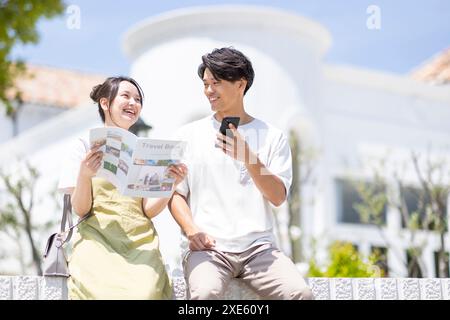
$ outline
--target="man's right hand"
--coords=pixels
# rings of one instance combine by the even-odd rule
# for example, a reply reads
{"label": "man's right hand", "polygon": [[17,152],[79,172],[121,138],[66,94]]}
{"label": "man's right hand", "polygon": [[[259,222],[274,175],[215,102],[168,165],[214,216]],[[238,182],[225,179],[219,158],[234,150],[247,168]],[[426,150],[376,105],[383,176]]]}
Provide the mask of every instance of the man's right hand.
{"label": "man's right hand", "polygon": [[203,232],[197,232],[193,234],[188,236],[189,242],[189,246],[190,250],[196,251],[205,250],[209,249],[215,246],[215,242],[216,242],[212,237],[207,234]]}

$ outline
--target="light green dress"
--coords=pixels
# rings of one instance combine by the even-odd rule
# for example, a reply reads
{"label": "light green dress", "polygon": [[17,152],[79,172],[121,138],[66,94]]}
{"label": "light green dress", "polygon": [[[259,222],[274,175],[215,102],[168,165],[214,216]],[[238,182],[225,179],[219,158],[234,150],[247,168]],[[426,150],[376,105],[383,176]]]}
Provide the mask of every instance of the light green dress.
{"label": "light green dress", "polygon": [[74,234],[73,248],[69,258],[69,268],[71,275],[68,281],[69,299],[172,299],[171,285],[159,249],[159,241],[157,233],[150,219],[143,214],[142,203],[142,198],[134,198],[120,195],[115,187],[105,179],[99,178],[93,178],[93,215],[79,225],[78,232]]}

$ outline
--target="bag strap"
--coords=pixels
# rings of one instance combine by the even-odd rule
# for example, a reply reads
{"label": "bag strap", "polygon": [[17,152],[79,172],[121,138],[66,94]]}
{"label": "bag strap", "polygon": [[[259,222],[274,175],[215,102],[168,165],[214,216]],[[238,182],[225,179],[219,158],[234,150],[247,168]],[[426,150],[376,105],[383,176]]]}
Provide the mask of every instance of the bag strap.
{"label": "bag strap", "polygon": [[[72,214],[71,195],[69,194],[64,194],[64,201],[63,216],[61,222],[61,234],[65,234],[66,233],[67,235],[62,242],[64,243],[70,241],[71,238],[73,233],[73,229],[75,228],[82,222],[88,218],[92,215],[92,213],[88,213],[78,220],[78,222],[74,225],[73,226]],[[68,229],[66,231],[66,224],[68,225]]]}
{"label": "bag strap", "polygon": [[[64,194],[64,202],[63,213],[60,230],[61,234],[67,233],[67,235],[63,241],[62,244],[66,242],[70,241],[73,233],[73,229],[79,225],[82,222],[88,218],[93,214],[89,213],[84,216],[74,225],[73,224],[72,214],[71,195],[69,194]],[[87,153],[89,149],[87,142],[83,139],[80,138],[85,148]],[[68,229],[66,231],[66,224],[68,225]]]}
{"label": "bag strap", "polygon": [[73,226],[72,212],[71,203],[71,195],[69,194],[64,194],[63,204],[64,202],[62,221],[61,219],[60,233],[64,233],[66,228],[66,224],[68,223],[69,229]]}

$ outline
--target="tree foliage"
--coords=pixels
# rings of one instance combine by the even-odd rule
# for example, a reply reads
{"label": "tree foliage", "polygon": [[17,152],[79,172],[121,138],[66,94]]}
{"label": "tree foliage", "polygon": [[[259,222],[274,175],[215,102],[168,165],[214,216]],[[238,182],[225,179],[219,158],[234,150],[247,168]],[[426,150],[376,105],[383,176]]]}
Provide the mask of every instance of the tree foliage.
{"label": "tree foliage", "polygon": [[[54,226],[54,222],[49,222],[42,224],[36,223],[33,218],[35,210],[36,198],[36,185],[40,175],[36,168],[25,162],[17,171],[7,173],[0,169],[0,181],[2,188],[2,201],[0,204],[0,232],[8,237],[17,246],[18,256],[22,269],[21,272],[25,273],[28,266],[29,257],[31,256],[32,263],[38,275],[42,275],[41,264],[41,245],[39,242],[39,235],[44,232],[48,232],[49,229]],[[24,248],[24,238],[28,245]],[[26,253],[27,249],[30,254]]]}
{"label": "tree foliage", "polygon": [[50,18],[62,13],[64,9],[64,5],[62,0],[0,0],[0,103],[5,104],[7,114],[11,116],[14,112],[13,100],[21,102],[21,93],[15,87],[15,79],[26,71],[23,59],[11,57],[11,53],[14,47],[19,44],[36,44],[39,40],[39,35],[36,29],[37,22],[42,18]]}
{"label": "tree foliage", "polygon": [[316,259],[311,259],[309,265],[309,277],[378,277],[383,276],[382,272],[376,264],[379,258],[374,254],[368,257],[367,263],[351,243],[336,241],[329,246],[329,263],[325,266],[319,266],[315,260]]}
{"label": "tree foliage", "polygon": [[[448,164],[444,161],[432,161],[429,156],[425,157],[413,152],[412,151],[410,163],[403,165],[412,167],[416,184],[413,189],[398,170],[386,177],[375,169],[373,184],[354,182],[355,187],[362,201],[353,205],[355,209],[359,214],[362,221],[376,226],[388,249],[393,250],[397,257],[407,268],[409,277],[422,277],[422,270],[425,265],[422,261],[422,255],[426,242],[416,240],[418,232],[424,231],[439,234],[438,267],[438,277],[448,277],[449,259],[446,247],[445,240],[447,233],[447,199],[450,192],[450,186],[448,182]],[[403,227],[410,232],[408,237],[407,260],[394,244],[390,242],[386,236],[382,216],[385,205],[396,209],[400,213]],[[417,206],[412,209],[408,208],[407,199],[412,197],[416,200]],[[381,170],[386,171],[384,165],[382,160]],[[395,193],[387,187],[390,184]]]}
{"label": "tree foliage", "polygon": [[291,148],[293,173],[292,179],[292,183],[288,200],[288,213],[289,217],[288,226],[289,237],[291,248],[291,257],[294,263],[303,262],[305,258],[302,248],[302,223],[301,219],[302,213],[302,206],[304,202],[301,196],[303,188],[306,184],[314,184],[314,180],[312,176],[315,164],[315,161],[318,156],[318,151],[310,147],[306,147],[299,137],[299,133],[292,129],[289,133],[289,143]]}

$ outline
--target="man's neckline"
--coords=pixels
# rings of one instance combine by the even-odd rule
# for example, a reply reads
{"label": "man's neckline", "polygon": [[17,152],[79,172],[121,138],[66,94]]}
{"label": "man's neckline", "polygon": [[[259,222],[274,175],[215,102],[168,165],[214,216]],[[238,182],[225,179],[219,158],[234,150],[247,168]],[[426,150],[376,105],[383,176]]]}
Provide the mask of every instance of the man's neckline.
{"label": "man's neckline", "polygon": [[[238,128],[239,127],[244,127],[250,125],[254,123],[256,119],[255,117],[251,117],[253,118],[248,122],[244,124],[239,124]],[[215,123],[219,125],[220,127],[221,122],[216,119],[213,113],[211,116],[211,117]]]}

